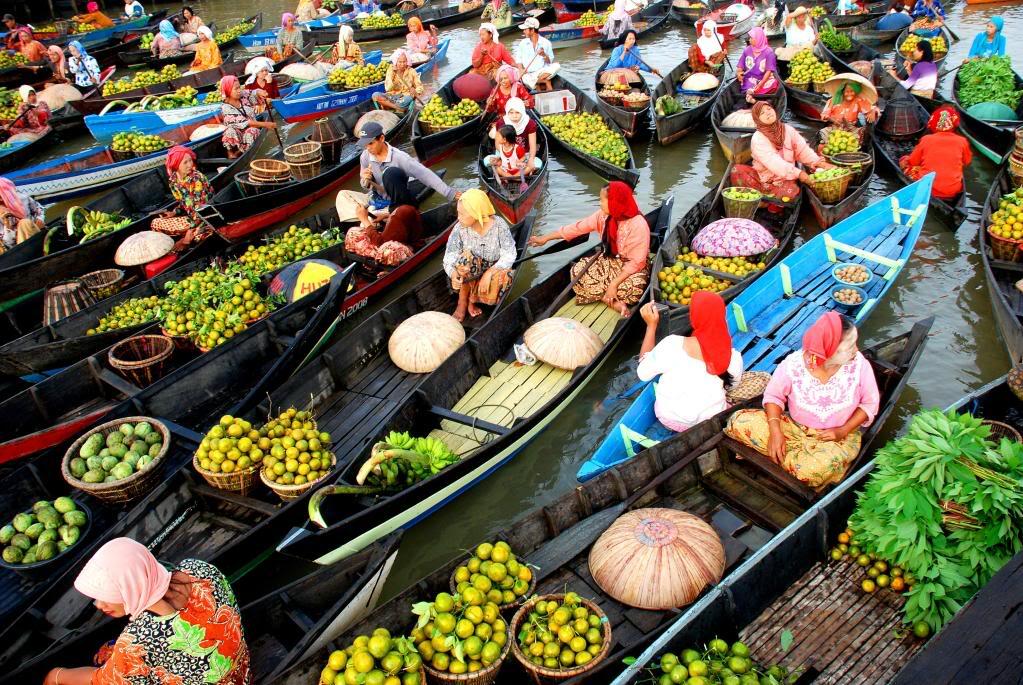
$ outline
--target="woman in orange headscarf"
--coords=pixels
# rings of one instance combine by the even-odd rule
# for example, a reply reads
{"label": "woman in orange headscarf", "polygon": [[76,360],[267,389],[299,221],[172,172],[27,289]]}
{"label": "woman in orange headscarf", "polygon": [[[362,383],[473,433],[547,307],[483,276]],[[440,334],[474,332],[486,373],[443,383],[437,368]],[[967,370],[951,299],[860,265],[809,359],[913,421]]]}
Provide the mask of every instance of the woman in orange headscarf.
{"label": "woman in orange headscarf", "polygon": [[852,321],[834,312],[826,312],[804,333],[802,349],[789,354],[774,371],[763,396],[763,409],[741,410],[732,415],[725,430],[726,434],[762,453],[801,481],[815,488],[839,482],[858,454],[861,443],[859,429],[872,423],[879,408],[880,397],[872,366],[857,349],[858,332]]}
{"label": "woman in orange headscarf", "polygon": [[436,51],[438,43],[438,35],[436,27],[431,25],[429,30],[424,29],[423,23],[419,17],[411,17],[406,24],[410,32],[406,35],[406,45],[412,63],[418,63],[428,60]]}
{"label": "woman in orange headscarf", "polygon": [[628,307],[637,303],[643,295],[649,280],[648,265],[650,246],[650,227],[637,205],[631,187],[620,181],[612,181],[600,192],[600,208],[590,216],[545,235],[531,237],[528,243],[536,248],[554,240],[571,240],[591,232],[600,236],[604,250],[594,257],[579,260],[572,268],[572,277],[578,279],[574,288],[578,305],[601,301],[624,316],[628,313]]}

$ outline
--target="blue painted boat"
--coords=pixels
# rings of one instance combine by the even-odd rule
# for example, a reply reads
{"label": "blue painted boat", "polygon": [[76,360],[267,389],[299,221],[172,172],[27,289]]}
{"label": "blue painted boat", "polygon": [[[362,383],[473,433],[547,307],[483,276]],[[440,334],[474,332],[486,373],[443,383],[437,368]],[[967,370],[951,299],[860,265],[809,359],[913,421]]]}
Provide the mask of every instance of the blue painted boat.
{"label": "blue painted boat", "polygon": [[[837,262],[863,264],[874,276],[862,287],[867,297],[863,303],[845,313],[860,323],[870,314],[909,260],[926,218],[934,175],[930,175],[863,209],[813,238],[776,264],[735,298],[728,306],[726,315],[734,347],[742,353],[744,370],[771,372],[790,353],[801,348],[802,335],[822,314],[839,306],[832,297],[837,283],[830,273]],[[674,434],[661,425],[654,414],[655,381],[645,384],[641,393],[590,458],[577,471],[577,480],[585,481],[629,459]]]}
{"label": "blue painted boat", "polygon": [[[63,45],[73,40],[79,40],[87,49],[92,45],[106,41],[116,34],[132,30],[140,29],[149,25],[151,21],[158,21],[157,14],[161,20],[168,13],[164,11],[151,15],[147,15],[126,21],[116,20],[114,27],[101,28],[85,33],[60,36],[56,34],[36,34],[36,38],[47,45]],[[0,38],[6,38],[6,32],[0,34]]]}
{"label": "blue painted boat", "polygon": [[[280,116],[290,123],[315,119],[342,108],[349,107],[368,100],[376,93],[384,93],[384,85],[382,81],[363,88],[339,92],[330,89],[327,84],[327,78],[304,84],[296,93],[288,97],[272,100],[272,106]],[[439,43],[437,51],[430,60],[416,67],[417,72],[422,75],[445,57],[449,44],[449,39],[444,39]],[[366,62],[379,63],[381,57],[377,50],[366,55]],[[369,59],[372,54],[376,59]]]}
{"label": "blue painted boat", "polygon": [[[276,44],[276,40],[280,27],[276,27],[271,29],[239,36],[238,41],[241,46],[247,49],[258,49],[268,47]],[[345,18],[338,10],[335,13],[325,17],[307,22],[301,22],[297,25],[304,31],[308,30],[338,28],[342,23],[346,23],[351,20]]]}

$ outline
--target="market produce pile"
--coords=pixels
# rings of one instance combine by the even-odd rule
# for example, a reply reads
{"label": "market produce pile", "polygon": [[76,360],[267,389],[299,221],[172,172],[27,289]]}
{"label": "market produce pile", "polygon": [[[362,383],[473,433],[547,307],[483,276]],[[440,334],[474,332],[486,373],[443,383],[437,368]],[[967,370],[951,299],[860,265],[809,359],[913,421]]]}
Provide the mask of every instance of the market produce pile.
{"label": "market produce pile", "polygon": [[169,334],[188,337],[202,349],[212,349],[247,329],[248,325],[262,318],[275,309],[281,298],[275,297],[264,299],[254,287],[259,277],[251,270],[234,264],[229,271],[222,271],[215,266],[194,273],[175,283],[166,283],[168,294],[163,304],[162,327]]}
{"label": "market produce pile", "polygon": [[834,29],[829,22],[825,22],[820,28],[819,32],[819,36],[823,44],[832,51],[839,52],[851,51],[853,47],[850,37],[845,33],[839,32]]}
{"label": "market produce pile", "polygon": [[4,91],[0,91],[0,120],[8,121],[15,119],[18,115],[18,109],[23,102],[19,93],[15,90],[8,90]]}
{"label": "market produce pile", "polygon": [[941,628],[1023,545],[1023,444],[1009,440],[991,441],[990,428],[971,415],[929,410],[916,414],[904,436],[892,441],[875,454],[875,466],[848,524],[861,551],[902,569],[917,580],[907,594],[904,609],[906,624],[925,623],[933,632]]}
{"label": "market produce pile", "polygon": [[765,268],[767,263],[748,257],[723,257],[701,256],[685,246],[674,264],[659,271],[657,276],[661,293],[662,301],[689,306],[693,293],[700,291],[721,292],[734,285],[733,281],[706,273],[698,267],[702,267],[729,274],[742,279]]}
{"label": "market produce pile", "polygon": [[457,567],[454,576],[456,591],[461,594],[470,586],[486,593],[487,600],[500,605],[511,605],[525,597],[529,591],[533,574],[528,565],[519,561],[507,542],[499,541],[495,543],[485,542],[477,546],[470,558],[465,564]]}
{"label": "market produce pile", "polygon": [[223,102],[223,96],[219,88],[214,90],[206,93],[203,100],[203,104],[210,104],[219,103]]}
{"label": "market produce pile", "polygon": [[602,26],[607,20],[610,14],[610,11],[598,14],[592,10],[586,10],[575,22],[575,26],[578,28],[591,27],[591,26],[596,27]]}
{"label": "market produce pile", "polygon": [[[837,536],[835,546],[831,548],[829,555],[832,561],[842,561],[857,565],[864,569],[865,578],[861,582],[860,587],[866,593],[870,594],[888,588],[897,593],[906,592],[915,585],[915,579],[902,568],[878,559],[876,555],[864,553],[860,548],[854,532],[848,528]],[[927,623],[921,624],[929,631]]]}
{"label": "market produce pile", "polygon": [[752,660],[748,646],[741,642],[730,643],[717,637],[699,649],[690,647],[677,654],[669,652],[661,655],[659,662],[647,666],[647,670],[658,685],[685,683],[689,685],[779,685],[796,682],[802,674],[799,670],[790,673],[783,666],[775,665],[765,667]]}
{"label": "market produce pile", "polygon": [[342,241],[343,237],[339,230],[327,231],[315,234],[309,227],[291,225],[284,233],[259,245],[249,245],[245,252],[237,259],[237,263],[254,270],[256,274],[261,275],[277,270],[287,264],[297,261]]}
{"label": "market produce pile", "polygon": [[853,306],[861,304],[864,301],[862,295],[857,291],[851,288],[842,288],[834,291],[833,294],[835,300],[845,305]]}
{"label": "market produce pile", "polygon": [[388,630],[378,627],[369,635],[360,635],[343,650],[335,650],[329,655],[327,663],[321,672],[319,679],[320,685],[346,685],[350,683],[369,685],[376,683],[380,685],[423,685],[420,670],[422,659],[411,640],[403,637],[393,638]]}
{"label": "market produce pile", "polygon": [[437,127],[451,127],[460,125],[466,121],[480,115],[482,111],[478,103],[465,97],[453,106],[448,106],[439,94],[435,94],[429,99],[419,115],[420,121]]}
{"label": "market produce pile", "polygon": [[155,295],[143,298],[132,298],[114,306],[102,317],[94,328],[89,328],[86,335],[93,335],[111,330],[120,329],[142,325],[157,320],[161,314],[160,306],[162,302],[161,298]]}
{"label": "market produce pile", "polygon": [[114,135],[111,146],[114,151],[123,152],[133,152],[141,156],[147,155],[170,147],[171,143],[157,135],[145,134],[141,134],[130,132],[119,132]]}
{"label": "market produce pile", "polygon": [[1023,240],[1023,188],[1018,188],[1014,191],[1002,196],[997,210],[991,215],[992,223],[988,227],[988,231],[995,236],[1006,239]]}
{"label": "market produce pile", "polygon": [[831,129],[828,135],[827,141],[822,149],[823,155],[832,155],[847,152],[855,152],[860,150],[860,140],[858,135],[852,132],[840,129]]}
{"label": "market produce pile", "polygon": [[155,38],[155,34],[151,33],[147,33],[142,36],[140,43],[140,48],[143,50],[150,50],[152,46],[153,42]]}
{"label": "market produce pile", "polygon": [[10,523],[0,528],[0,545],[4,546],[2,557],[6,563],[27,565],[52,559],[77,543],[88,521],[87,516],[70,497],[63,496],[52,501],[42,500],[36,502],[31,510],[17,514]]}
{"label": "market produce pile", "polygon": [[790,69],[789,82],[802,83],[820,83],[834,75],[834,71],[830,64],[825,63],[816,57],[811,49],[806,49],[797,53],[790,62]]}
{"label": "market produce pile", "polygon": [[193,86],[184,86],[171,93],[160,96],[151,96],[132,106],[132,111],[154,111],[176,109],[186,107],[195,106],[199,104],[198,97],[198,92]]}
{"label": "market produce pile", "polygon": [[729,187],[723,191],[722,195],[727,199],[750,202],[753,201],[759,201],[764,195],[760,192],[752,189],[737,187]]}
{"label": "market produce pile", "polygon": [[390,14],[378,11],[364,18],[358,20],[360,30],[370,30],[392,28],[404,26],[405,21],[401,14],[397,12]]}
{"label": "market produce pile", "polygon": [[595,113],[567,113],[544,116],[542,120],[559,139],[589,155],[597,157],[624,169],[629,159],[629,149],[623,137],[618,133],[611,130],[600,115]]}
{"label": "market produce pile", "polygon": [[840,167],[829,169],[819,169],[813,172],[809,177],[811,181],[816,183],[828,181],[840,178],[850,173],[849,169]]}
{"label": "market produce pile", "polygon": [[851,264],[835,270],[833,273],[837,280],[850,284],[858,285],[867,282],[870,278],[870,274],[866,267],[856,264]]}
{"label": "market produce pile", "polygon": [[218,45],[222,45],[236,39],[240,36],[248,32],[254,28],[255,22],[244,21],[234,25],[223,31],[216,34],[214,40]]}
{"label": "market produce pile", "polygon": [[104,437],[102,433],[97,432],[89,436],[80,448],[78,456],[72,459],[69,464],[71,475],[82,482],[91,484],[116,482],[127,478],[135,473],[146,469],[152,463],[163,447],[163,437],[161,432],[146,421],[136,423],[126,422]]}
{"label": "market produce pile", "polygon": [[103,85],[102,95],[105,97],[118,94],[172,80],[181,76],[176,64],[170,64],[164,66],[160,71],[148,70],[138,72],[132,77],[127,76],[116,80],[109,80]]}
{"label": "market produce pile", "polygon": [[331,72],[328,78],[328,83],[348,89],[360,88],[384,81],[389,65],[388,61],[381,61],[377,66],[368,63],[361,65],[355,65],[347,69],[337,69]]}
{"label": "market produce pile", "polygon": [[132,221],[130,217],[123,217],[114,213],[108,213],[96,210],[89,210],[79,207],[73,207],[69,212],[69,217],[74,234],[82,236],[80,243],[87,242],[130,225]]}
{"label": "market produce pile", "polygon": [[16,53],[12,54],[4,52],[0,52],[0,69],[6,69],[26,64],[28,61],[26,57],[20,53]]}
{"label": "market produce pile", "polygon": [[662,117],[668,117],[683,111],[683,107],[675,95],[663,95],[656,100],[654,110],[657,116]]}
{"label": "market produce pile", "polygon": [[[333,464],[333,455],[330,451],[331,437],[329,433],[321,432],[312,414],[290,407],[263,425],[258,432],[258,440],[246,442],[244,437],[239,440],[238,448],[243,456],[250,442],[255,446],[249,450],[249,458],[253,464],[263,464],[263,474],[268,480],[281,485],[302,485],[314,482],[327,475]],[[238,469],[244,468],[243,462],[239,460]]]}
{"label": "market produce pile", "polygon": [[399,433],[392,431],[384,441],[378,442],[372,447],[370,457],[362,466],[357,475],[356,482],[360,485],[366,484],[371,487],[392,490],[401,490],[429,477],[439,472],[448,466],[459,461],[459,457],[450,450],[444,442],[434,437],[411,437],[408,432]]}
{"label": "market produce pile", "polygon": [[604,643],[601,616],[585,605],[577,593],[568,591],[560,604],[557,600],[539,600],[525,618],[516,637],[519,647],[535,665],[550,669],[571,669],[584,666],[600,653]]}
{"label": "market produce pile", "polygon": [[921,37],[914,34],[910,33],[900,46],[899,52],[906,57],[912,58],[912,54],[919,42],[925,40],[930,42],[933,55],[936,60],[948,52],[948,47],[945,38],[941,35],[931,38]]}
{"label": "market produce pile", "polygon": [[827,12],[826,7],[819,5],[815,5],[810,9],[809,13],[811,17],[816,18],[824,16]]}
{"label": "market produce pile", "polygon": [[957,97],[961,106],[965,109],[984,102],[997,102],[1015,110],[1019,103],[1023,90],[1016,89],[1015,78],[1009,57],[996,56],[988,58],[969,61],[960,68],[957,83]]}
{"label": "market produce pile", "polygon": [[447,592],[438,593],[433,602],[421,602],[412,606],[412,613],[419,618],[410,635],[425,663],[435,670],[456,675],[477,672],[493,664],[499,659],[508,639],[508,626],[495,602],[487,601],[485,592],[471,586],[453,596]]}

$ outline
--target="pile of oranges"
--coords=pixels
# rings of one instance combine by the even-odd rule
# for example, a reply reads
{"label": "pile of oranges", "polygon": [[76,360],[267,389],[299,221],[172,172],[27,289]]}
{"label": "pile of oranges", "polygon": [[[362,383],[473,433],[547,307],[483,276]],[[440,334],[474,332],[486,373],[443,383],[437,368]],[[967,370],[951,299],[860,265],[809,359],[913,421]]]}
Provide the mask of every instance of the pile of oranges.
{"label": "pile of oranges", "polygon": [[989,233],[996,237],[1008,240],[1023,240],[1023,188],[1018,188],[1014,191],[1002,196],[997,210],[991,216],[992,223],[988,228]]}

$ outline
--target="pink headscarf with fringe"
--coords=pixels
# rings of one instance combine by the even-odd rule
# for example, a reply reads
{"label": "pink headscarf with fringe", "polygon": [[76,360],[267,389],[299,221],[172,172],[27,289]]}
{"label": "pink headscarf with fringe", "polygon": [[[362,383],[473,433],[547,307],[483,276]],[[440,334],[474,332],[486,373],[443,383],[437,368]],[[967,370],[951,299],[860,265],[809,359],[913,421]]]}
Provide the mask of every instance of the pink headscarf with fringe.
{"label": "pink headscarf with fringe", "polygon": [[520,81],[520,75],[518,69],[512,65],[504,64],[498,68],[495,74],[495,82],[499,83],[502,72],[508,76],[512,87]]}
{"label": "pink headscarf with fringe", "polygon": [[237,77],[232,75],[226,75],[221,80],[219,84],[219,89],[225,100],[229,97],[235,86],[239,85],[239,81]]}
{"label": "pink headscarf with fringe", "polygon": [[144,545],[128,538],[121,537],[111,540],[102,546],[86,564],[74,582],[75,588],[84,595],[98,601],[123,605],[126,613],[132,618],[137,618],[148,608],[164,597],[170,585],[172,574],[160,564]]}
{"label": "pink headscarf with fringe", "polygon": [[16,185],[11,181],[5,177],[0,177],[0,200],[7,209],[19,219],[25,219],[27,216],[27,211],[17,192]]}

